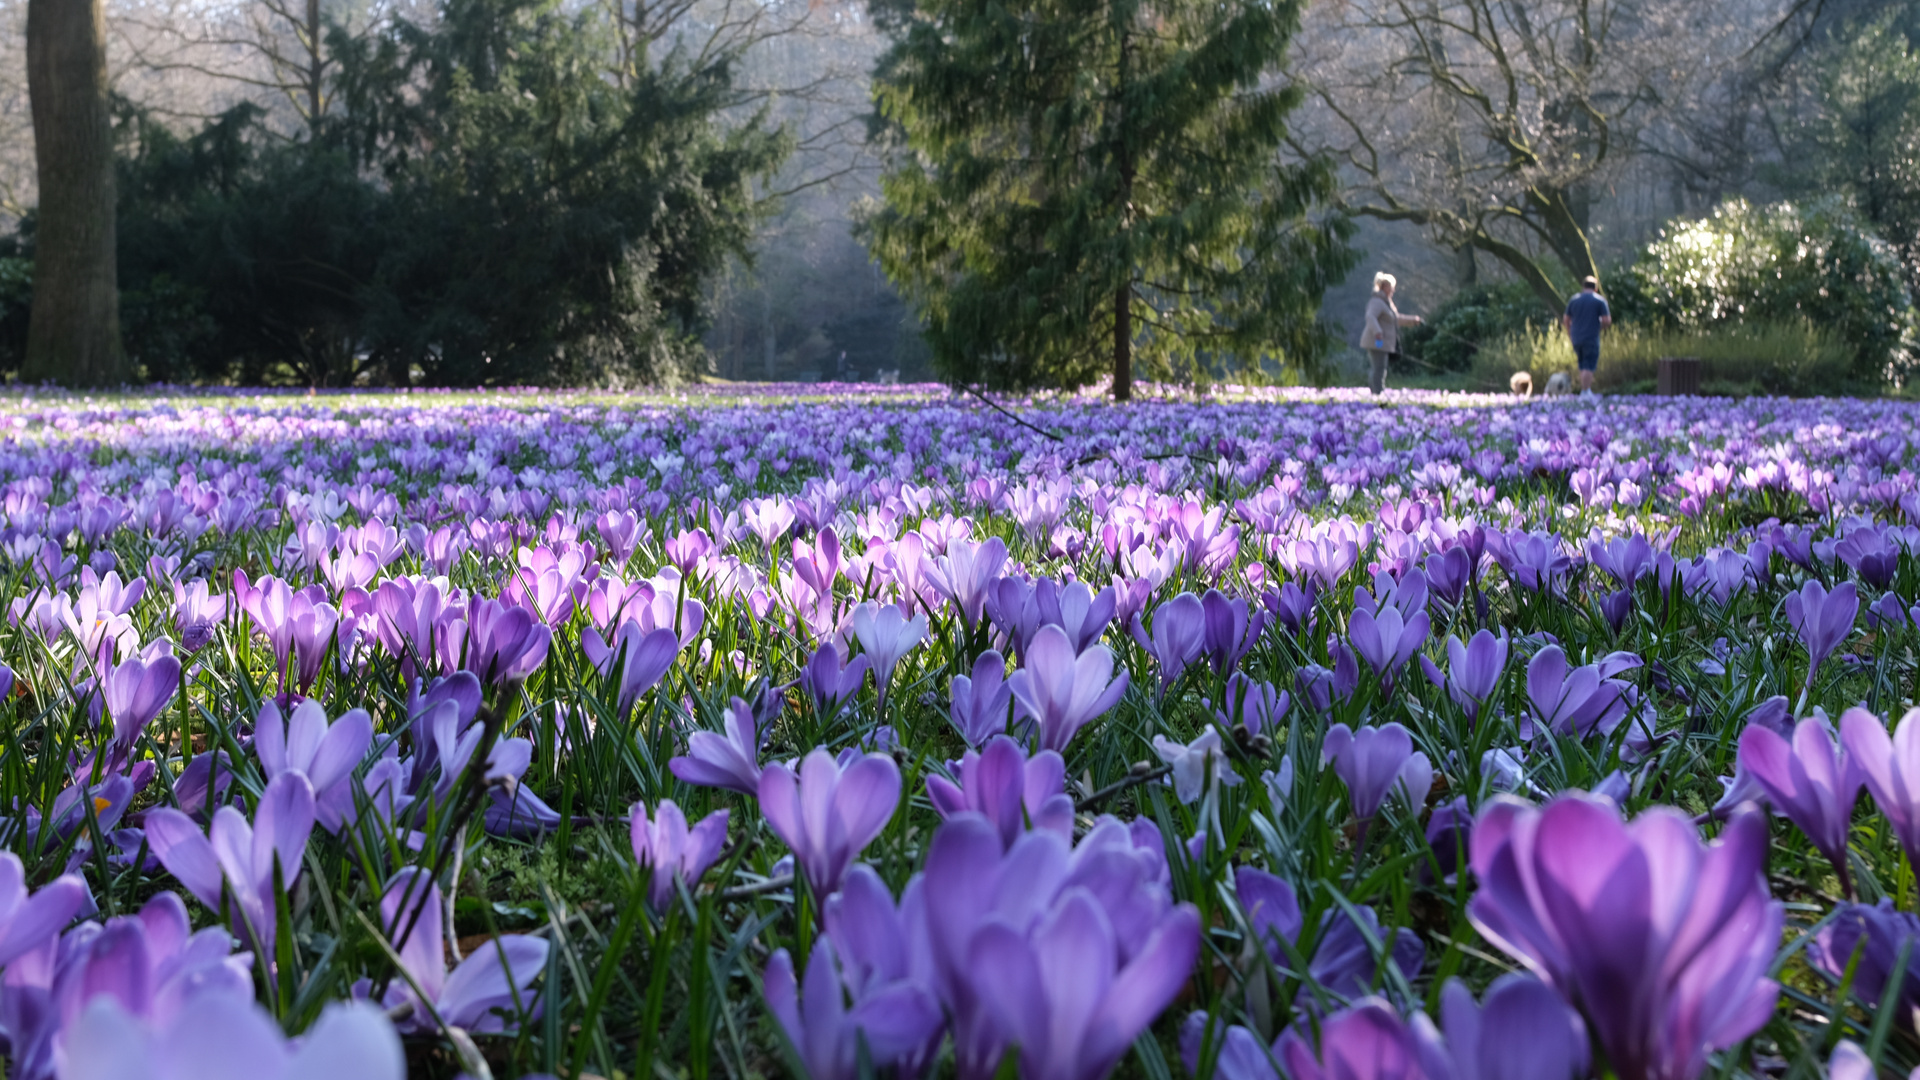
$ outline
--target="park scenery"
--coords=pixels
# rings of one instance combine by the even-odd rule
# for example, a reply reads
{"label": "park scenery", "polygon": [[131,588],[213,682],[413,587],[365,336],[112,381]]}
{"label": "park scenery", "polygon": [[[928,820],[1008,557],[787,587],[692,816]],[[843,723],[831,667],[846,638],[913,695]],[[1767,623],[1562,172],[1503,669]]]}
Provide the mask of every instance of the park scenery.
{"label": "park scenery", "polygon": [[578,1076],[1523,1078],[1904,1075],[1919,1058],[1920,711],[1919,411],[1892,402],[1477,396],[1250,389],[1111,405],[1097,399],[991,400],[928,386],[656,394],[9,396],[2,412],[7,613],[0,635],[0,955],[8,1076],[69,1078]]}
{"label": "park scenery", "polygon": [[0,0],[0,1080],[1920,1080],[1920,4],[1910,0]]}

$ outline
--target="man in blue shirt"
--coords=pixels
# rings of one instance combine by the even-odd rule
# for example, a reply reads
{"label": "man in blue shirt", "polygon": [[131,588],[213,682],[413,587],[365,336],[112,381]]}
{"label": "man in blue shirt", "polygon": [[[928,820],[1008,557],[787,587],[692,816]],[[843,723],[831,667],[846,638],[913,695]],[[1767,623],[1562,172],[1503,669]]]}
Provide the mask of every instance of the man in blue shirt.
{"label": "man in blue shirt", "polygon": [[1598,281],[1589,275],[1582,280],[1582,291],[1571,299],[1563,316],[1563,325],[1569,334],[1578,367],[1583,396],[1592,396],[1592,385],[1598,361],[1601,329],[1612,324],[1610,309],[1605,299],[1597,293]]}

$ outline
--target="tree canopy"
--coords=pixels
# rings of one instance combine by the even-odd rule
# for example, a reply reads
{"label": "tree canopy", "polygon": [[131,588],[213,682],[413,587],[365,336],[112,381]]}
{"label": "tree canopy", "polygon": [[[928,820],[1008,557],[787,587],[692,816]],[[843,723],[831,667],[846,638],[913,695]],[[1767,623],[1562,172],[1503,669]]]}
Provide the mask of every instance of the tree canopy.
{"label": "tree canopy", "polygon": [[950,379],[1002,387],[1078,386],[1111,374],[1115,398],[1127,398],[1136,363],[1157,374],[1200,363],[1317,365],[1330,339],[1314,314],[1322,291],[1353,265],[1344,221],[1314,212],[1333,193],[1332,171],[1323,161],[1283,165],[1276,154],[1300,94],[1262,80],[1283,54],[1298,21],[1298,1],[1208,3],[1189,0],[922,0],[910,10],[895,9],[897,41],[875,72],[875,101],[898,141],[882,186],[886,201],[864,223],[877,258],[925,317],[936,366]]}

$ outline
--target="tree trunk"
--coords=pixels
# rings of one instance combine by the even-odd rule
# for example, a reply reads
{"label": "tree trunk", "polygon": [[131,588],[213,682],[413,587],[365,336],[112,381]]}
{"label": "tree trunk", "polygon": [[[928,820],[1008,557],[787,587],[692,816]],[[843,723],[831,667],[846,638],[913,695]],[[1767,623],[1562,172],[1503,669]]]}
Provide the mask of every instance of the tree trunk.
{"label": "tree trunk", "polygon": [[1128,401],[1131,397],[1131,341],[1130,304],[1132,296],[1130,283],[1122,286],[1116,293],[1113,350],[1113,396],[1115,401]]}
{"label": "tree trunk", "polygon": [[34,240],[34,284],[23,379],[81,386],[122,384],[129,377],[120,340],[117,291],[114,162],[107,85],[103,0],[29,0],[27,32],[28,73],[40,203]]}

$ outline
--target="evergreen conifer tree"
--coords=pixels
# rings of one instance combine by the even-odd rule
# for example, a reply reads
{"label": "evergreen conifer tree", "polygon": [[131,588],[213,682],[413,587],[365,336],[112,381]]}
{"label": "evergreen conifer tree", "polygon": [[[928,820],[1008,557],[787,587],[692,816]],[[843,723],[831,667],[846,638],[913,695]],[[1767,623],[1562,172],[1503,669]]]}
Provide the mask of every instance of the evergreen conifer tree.
{"label": "evergreen conifer tree", "polygon": [[1278,153],[1299,94],[1268,79],[1295,30],[1303,0],[912,0],[914,7],[891,10],[895,43],[876,69],[875,101],[898,144],[883,182],[884,203],[863,224],[880,265],[919,305],[937,365],[950,380],[1009,388],[1085,385],[1111,372],[1115,399],[1128,399],[1136,367],[1164,376],[1190,365],[1282,363],[1305,371],[1318,367],[1329,338],[1315,314],[1322,293],[1353,266],[1345,220],[1314,212],[1333,192],[1332,166],[1322,160],[1285,164]]}

